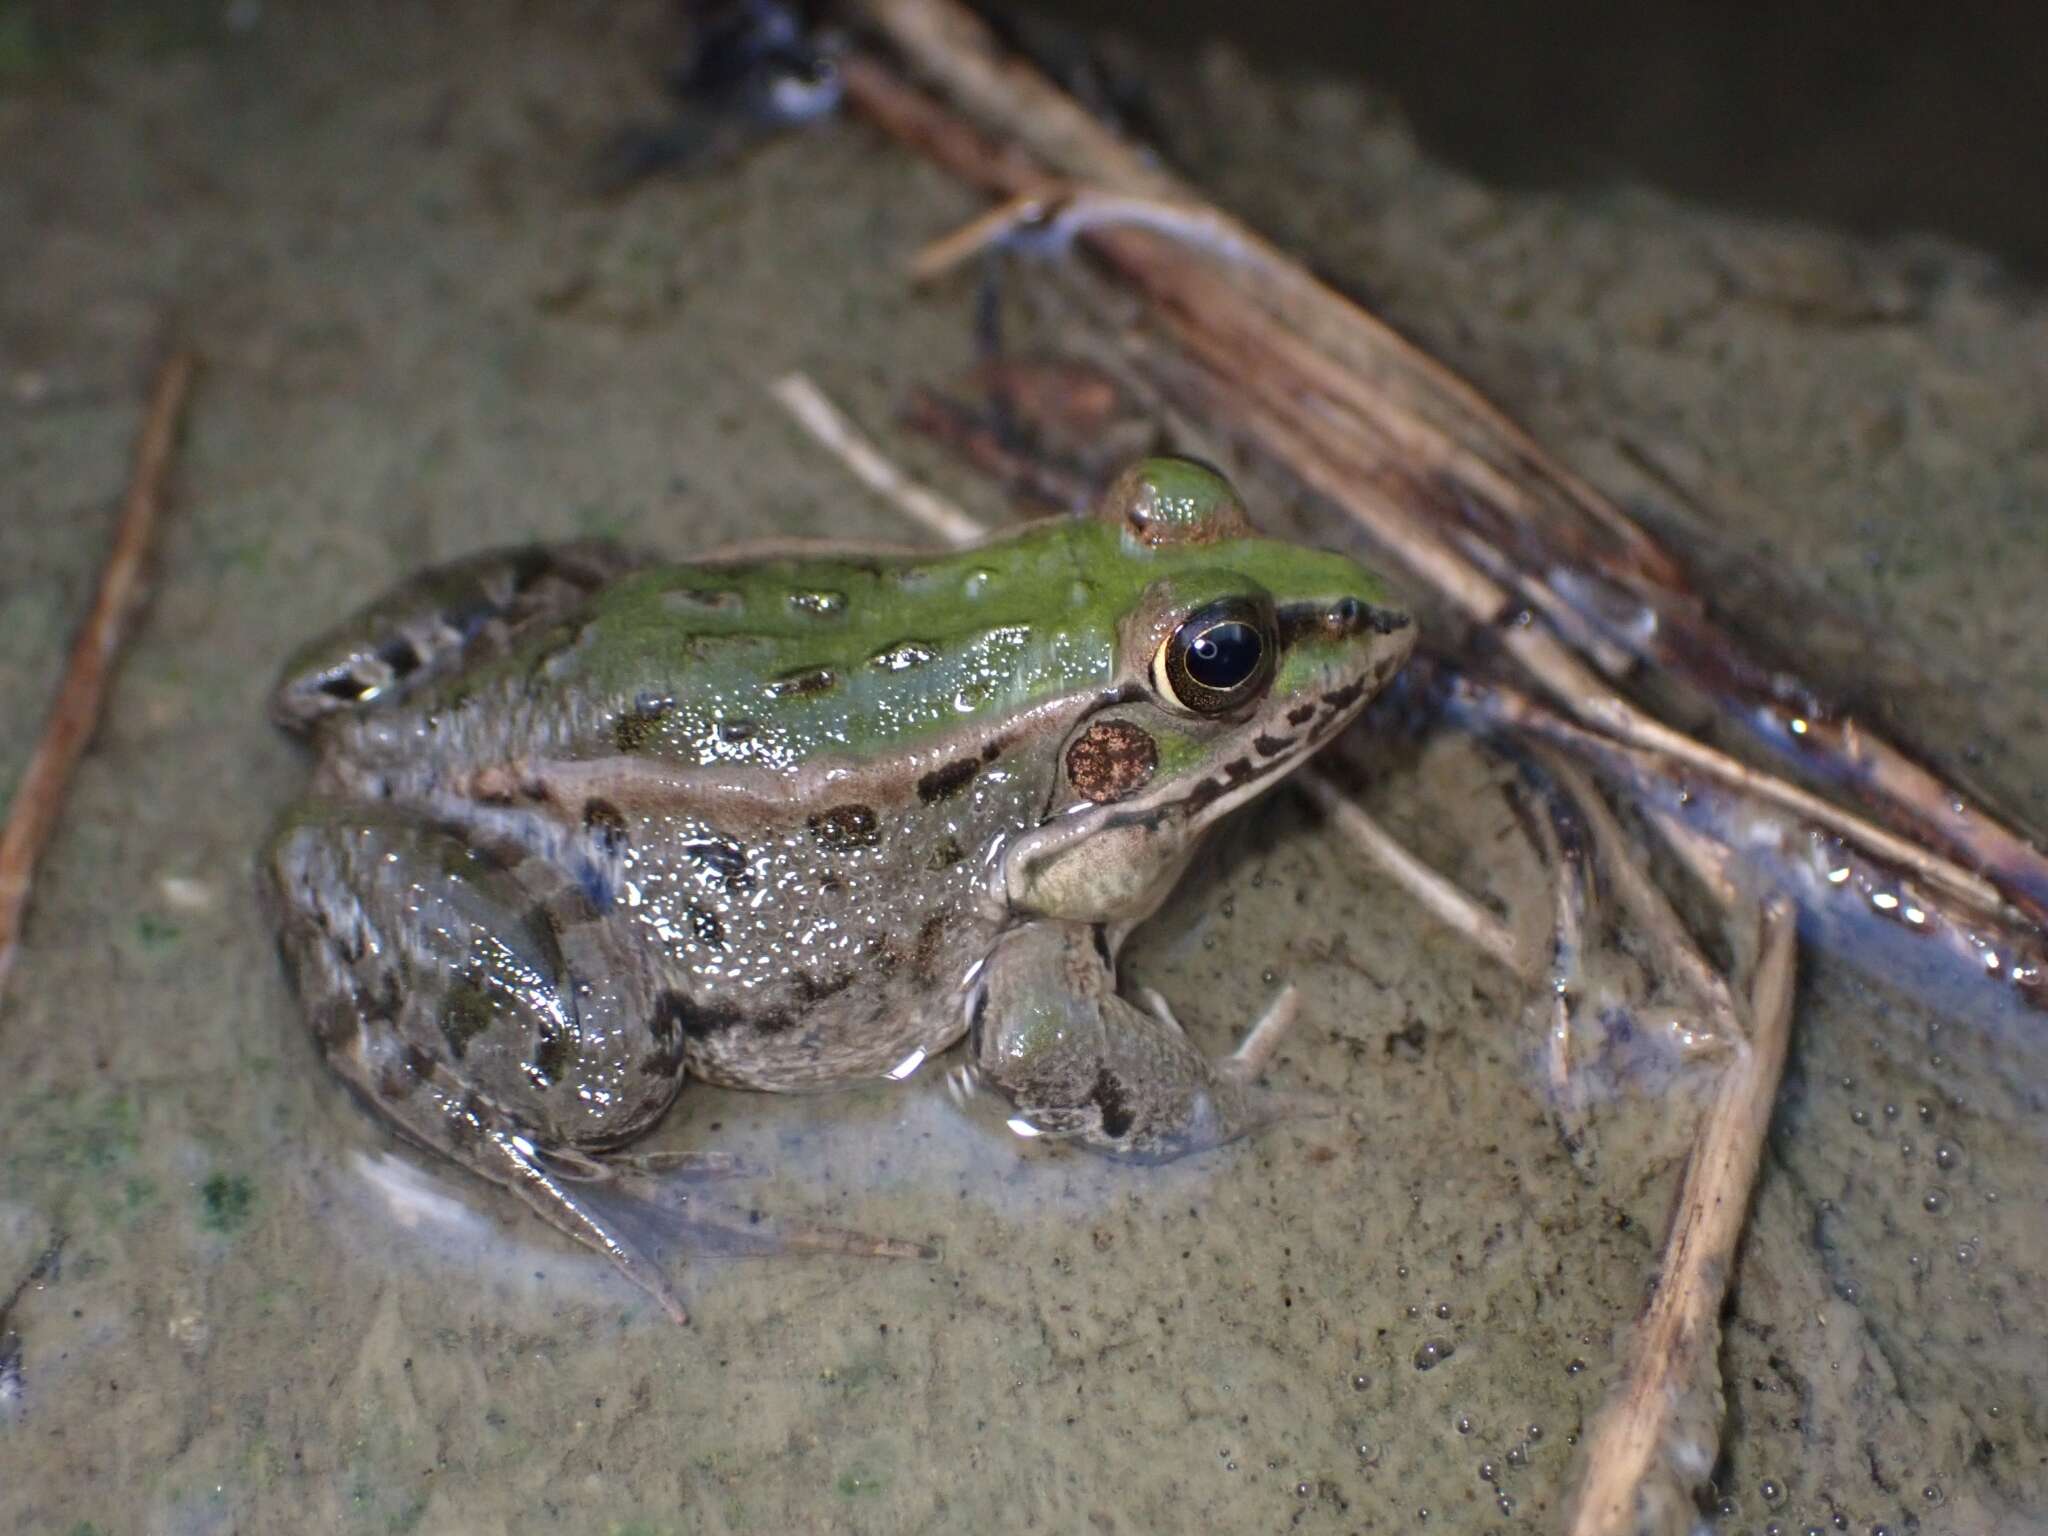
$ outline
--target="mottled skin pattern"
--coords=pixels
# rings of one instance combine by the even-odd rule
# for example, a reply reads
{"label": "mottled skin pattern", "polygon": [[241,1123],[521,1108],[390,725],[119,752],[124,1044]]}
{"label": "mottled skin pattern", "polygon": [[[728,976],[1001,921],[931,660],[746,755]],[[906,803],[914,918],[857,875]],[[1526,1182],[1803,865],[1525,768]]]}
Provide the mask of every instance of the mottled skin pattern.
{"label": "mottled skin pattern", "polygon": [[603,1249],[680,1319],[667,1277],[575,1186],[633,1166],[618,1150],[661,1118],[687,1075],[741,1087],[804,1090],[910,1069],[971,1031],[975,1073],[1014,1100],[1020,1124],[1128,1157],[1161,1158],[1223,1142],[1271,1118],[1274,1106],[1233,1062],[1210,1063],[1171,1022],[1115,995],[1114,951],[1167,892],[1209,824],[1275,780],[1349,720],[1409,652],[1414,630],[1351,561],[1254,537],[1227,483],[1188,461],[1149,460],[1126,475],[1095,519],[1043,524],[949,555],[790,549],[663,567],[596,545],[485,555],[417,577],[296,657],[274,695],[274,713],[318,754],[311,791],[274,833],[264,864],[282,949],[329,1062],[406,1133],[523,1194],[548,1220]]}

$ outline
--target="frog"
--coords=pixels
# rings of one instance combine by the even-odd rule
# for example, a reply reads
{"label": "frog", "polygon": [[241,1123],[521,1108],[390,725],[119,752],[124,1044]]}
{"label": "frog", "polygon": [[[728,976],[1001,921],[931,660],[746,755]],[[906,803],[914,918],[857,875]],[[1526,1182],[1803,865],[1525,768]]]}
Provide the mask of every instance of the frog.
{"label": "frog", "polygon": [[418,574],[297,653],[270,695],[273,719],[311,747],[311,780],[265,843],[258,870],[283,962],[325,1062],[402,1136],[511,1191],[554,1227],[599,1250],[678,1322],[688,1319],[670,1270],[595,1192],[687,1161],[634,1151],[693,1079],[730,1088],[797,1093],[910,1074],[965,1041],[964,1078],[1007,1099],[1012,1130],[1143,1163],[1219,1147],[1286,1116],[1299,1099],[1258,1081],[1270,1054],[1206,1056],[1159,998],[1119,992],[1118,952],[1182,877],[1211,828],[1277,783],[1345,729],[1410,655],[1417,627],[1376,573],[1352,557],[1259,535],[1229,478],[1199,460],[1155,455],[1125,469],[1089,514],[1043,519],[946,551],[793,542],[750,546],[677,563],[590,541],[484,552]]}

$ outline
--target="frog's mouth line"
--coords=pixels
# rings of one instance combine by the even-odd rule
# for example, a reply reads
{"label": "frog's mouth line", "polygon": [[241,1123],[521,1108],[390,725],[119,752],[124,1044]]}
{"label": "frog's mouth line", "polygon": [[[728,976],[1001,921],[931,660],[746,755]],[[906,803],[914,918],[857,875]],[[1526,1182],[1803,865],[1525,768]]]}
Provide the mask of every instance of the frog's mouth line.
{"label": "frog's mouth line", "polygon": [[[1305,698],[1285,718],[1286,734],[1265,730],[1252,737],[1246,749],[1177,794],[1148,798],[1141,795],[1121,804],[1103,807],[1099,831],[1135,826],[1153,831],[1178,814],[1187,833],[1195,833],[1253,798],[1344,729],[1408,658],[1417,629],[1408,614],[1362,606],[1349,633],[1367,629],[1384,637],[1406,634],[1410,643],[1383,648],[1353,677]],[[1304,604],[1282,609],[1279,616],[1282,638],[1314,626],[1326,630],[1326,606]]]}

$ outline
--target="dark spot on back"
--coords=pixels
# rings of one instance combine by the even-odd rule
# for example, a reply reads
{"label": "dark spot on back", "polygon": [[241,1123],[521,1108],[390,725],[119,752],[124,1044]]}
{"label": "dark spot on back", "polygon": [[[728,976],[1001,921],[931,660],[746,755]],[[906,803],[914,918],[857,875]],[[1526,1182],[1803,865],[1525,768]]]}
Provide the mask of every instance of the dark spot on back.
{"label": "dark spot on back", "polygon": [[867,804],[849,803],[814,814],[807,819],[807,825],[814,836],[826,846],[838,848],[870,848],[879,842],[879,824],[875,813]]}
{"label": "dark spot on back", "polygon": [[715,912],[691,903],[686,909],[686,917],[692,932],[697,941],[714,950],[722,950],[725,945],[725,937],[721,921]]}
{"label": "dark spot on back", "polygon": [[528,1073],[542,1089],[551,1087],[561,1081],[568,1065],[569,1047],[565,1036],[551,1024],[545,1023],[539,1027]]}
{"label": "dark spot on back", "polygon": [[844,992],[851,987],[856,978],[852,971],[843,971],[822,982],[807,972],[800,971],[794,974],[793,983],[803,1003],[808,1007]]}
{"label": "dark spot on back", "polygon": [[920,927],[913,955],[914,974],[921,983],[929,983],[935,979],[938,956],[949,916],[943,912],[936,912],[926,918]]}
{"label": "dark spot on back", "polygon": [[767,690],[772,697],[809,696],[828,691],[836,686],[837,678],[830,668],[814,667],[792,672],[770,682]]}
{"label": "dark spot on back", "polygon": [[1292,743],[1293,737],[1277,737],[1263,732],[1254,739],[1254,749],[1261,757],[1274,757],[1286,750]]}
{"label": "dark spot on back", "polygon": [[455,1060],[462,1061],[471,1040],[489,1028],[496,1015],[491,999],[478,988],[466,981],[458,981],[452,985],[443,1000],[439,1015],[439,1026]]}
{"label": "dark spot on back", "polygon": [[349,703],[359,702],[375,690],[376,684],[357,677],[352,671],[338,670],[322,678],[317,685],[318,691],[331,697]]}
{"label": "dark spot on back", "polygon": [[935,847],[928,861],[927,867],[933,871],[942,870],[960,862],[965,856],[965,851],[955,837],[947,836]]}
{"label": "dark spot on back", "polygon": [[746,850],[730,839],[704,839],[682,843],[680,852],[716,873],[729,891],[739,892],[751,889],[752,881]]}
{"label": "dark spot on back", "polygon": [[642,699],[634,709],[619,716],[613,727],[614,742],[618,750],[625,753],[636,753],[644,750],[657,738],[663,720],[672,708],[672,702],[664,699]]}
{"label": "dark spot on back", "polygon": [[981,763],[973,758],[962,758],[932,770],[919,779],[917,789],[920,799],[927,804],[950,798],[966,787],[980,771]]}
{"label": "dark spot on back", "polygon": [[1100,1070],[1088,1101],[1096,1105],[1100,1111],[1102,1131],[1112,1139],[1121,1139],[1131,1128],[1135,1120],[1135,1111],[1131,1108],[1123,1085],[1107,1068]]}
{"label": "dark spot on back", "polygon": [[1304,704],[1291,709],[1286,718],[1289,725],[1298,726],[1306,724],[1312,719],[1315,713],[1315,707],[1311,704]]}
{"label": "dark spot on back", "polygon": [[619,809],[610,802],[600,798],[592,798],[585,802],[582,813],[583,824],[592,834],[599,849],[609,855],[618,855],[627,844],[626,821]]}

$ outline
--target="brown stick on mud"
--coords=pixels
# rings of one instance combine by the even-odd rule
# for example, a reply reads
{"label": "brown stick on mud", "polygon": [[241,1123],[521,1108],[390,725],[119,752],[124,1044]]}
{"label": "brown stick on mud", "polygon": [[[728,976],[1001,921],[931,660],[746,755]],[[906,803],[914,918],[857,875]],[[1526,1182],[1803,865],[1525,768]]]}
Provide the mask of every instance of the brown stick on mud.
{"label": "brown stick on mud", "polygon": [[[1866,799],[1890,826],[1881,830],[1770,774],[1744,785],[1912,869],[1960,904],[2048,925],[2048,857],[1897,748],[1853,720],[1788,704],[1774,677],[1706,619],[1676,560],[1608,498],[1567,469],[1470,384],[1145,157],[1022,62],[1003,53],[984,26],[950,0],[867,0],[864,9],[892,46],[1006,140],[999,145],[870,58],[846,61],[848,99],[890,133],[994,196],[1025,199],[1013,215],[1058,228],[1073,207],[1071,230],[1156,303],[1177,340],[1237,373],[1274,430],[1233,422],[1307,478],[1302,461],[1272,441],[1281,432],[1340,461],[1352,494],[1339,503],[1393,554],[1481,624],[1499,624],[1525,604],[1524,588],[1554,567],[1578,572],[1587,588],[1627,600],[1684,643],[1653,646],[1645,661],[1719,699],[1731,718],[1761,722],[1782,739],[1797,737],[1803,765]],[[1502,637],[1519,662],[1583,720],[1727,779],[1735,761],[1656,720],[1614,692],[1596,668],[1613,664],[1607,647],[1589,665],[1540,626],[1517,626]],[[1249,284],[1159,232],[1169,226],[1252,270]],[[1477,540],[1519,568],[1514,586],[1493,580],[1466,556]]]}
{"label": "brown stick on mud", "polygon": [[[1585,1464],[1568,1529],[1571,1536],[1625,1536],[1637,1530],[1662,1528],[1655,1511],[1677,1513],[1688,1506],[1691,1489],[1712,1465],[1721,1410],[1718,1370],[1719,1312],[1727,1289],[1787,1052],[1793,996],[1795,917],[1790,903],[1778,899],[1766,909],[1760,955],[1748,996],[1752,1037],[1721,1075],[1694,1142],[1652,1295],[1632,1335],[1624,1377],[1589,1431]],[[1692,1464],[1672,1466],[1674,1448]]]}
{"label": "brown stick on mud", "polygon": [[53,831],[69,779],[96,726],[112,664],[126,638],[183,411],[195,367],[193,354],[178,350],[157,371],[136,446],[132,474],[92,606],[73,646],[58,695],[0,830],[0,986],[4,984],[15,955],[36,864]]}

